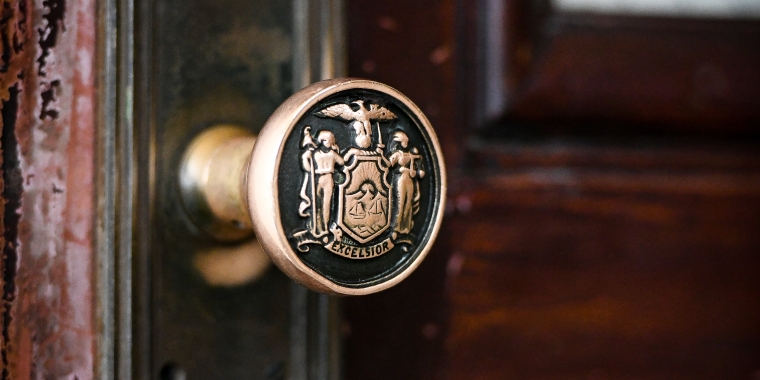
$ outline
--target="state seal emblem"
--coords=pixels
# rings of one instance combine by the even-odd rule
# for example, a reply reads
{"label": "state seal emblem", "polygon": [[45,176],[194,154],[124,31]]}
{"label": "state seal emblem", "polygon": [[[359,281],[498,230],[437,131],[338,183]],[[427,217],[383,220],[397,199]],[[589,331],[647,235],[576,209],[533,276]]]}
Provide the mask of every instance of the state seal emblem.
{"label": "state seal emblem", "polygon": [[248,201],[257,236],[275,264],[301,284],[336,294],[368,294],[394,285],[414,271],[430,251],[443,217],[446,189],[446,176],[442,154],[435,132],[423,112],[409,98],[387,85],[363,79],[345,78],[317,82],[295,93],[274,112],[257,138],[248,169]]}
{"label": "state seal emblem", "polygon": [[[310,124],[303,127],[301,145],[301,168],[304,174],[301,182],[299,214],[304,220],[303,228],[292,233],[300,252],[309,252],[310,245],[318,244],[337,255],[352,259],[369,259],[381,256],[400,244],[410,245],[414,243],[411,233],[421,197],[418,182],[424,178],[423,160],[416,147],[410,146],[408,134],[399,126],[394,125],[398,115],[383,106],[360,99],[352,99],[345,103],[332,104],[316,111],[315,116],[341,121],[343,128],[336,130],[322,129],[315,130]],[[339,141],[350,143],[341,147]],[[388,147],[383,141],[389,141]]]}

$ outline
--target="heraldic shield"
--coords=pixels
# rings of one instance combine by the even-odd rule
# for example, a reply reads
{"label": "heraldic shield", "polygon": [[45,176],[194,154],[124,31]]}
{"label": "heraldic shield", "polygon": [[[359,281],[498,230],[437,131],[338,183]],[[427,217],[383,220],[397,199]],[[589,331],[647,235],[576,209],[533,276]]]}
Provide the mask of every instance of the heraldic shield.
{"label": "heraldic shield", "polygon": [[388,169],[382,165],[381,156],[377,155],[370,155],[366,156],[354,156],[353,162],[343,168],[347,180],[339,186],[339,213],[337,222],[343,231],[358,242],[363,244],[372,240],[387,230],[390,225],[391,219],[390,208],[391,186],[387,180]]}

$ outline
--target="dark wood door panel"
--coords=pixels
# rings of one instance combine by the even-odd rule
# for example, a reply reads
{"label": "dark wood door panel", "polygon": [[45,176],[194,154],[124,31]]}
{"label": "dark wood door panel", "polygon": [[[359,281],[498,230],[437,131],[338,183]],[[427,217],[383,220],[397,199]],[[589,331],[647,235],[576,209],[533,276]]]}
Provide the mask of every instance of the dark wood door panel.
{"label": "dark wood door panel", "polygon": [[[393,1],[377,2],[347,1],[348,27],[349,75],[377,80],[397,88],[420,106],[430,120],[441,143],[448,169],[459,160],[463,151],[461,114],[462,104],[457,100],[455,0],[415,1]],[[447,315],[441,311],[446,307],[443,276],[449,252],[441,232],[433,248],[419,268],[399,285],[378,294],[345,299],[344,345],[345,379],[434,379],[444,375],[443,359]]]}
{"label": "dark wood door panel", "polygon": [[[470,188],[458,196],[459,216],[449,218],[453,253],[448,272],[450,323],[446,347],[450,378],[504,379],[631,378],[708,379],[753,378],[760,364],[760,286],[756,280],[760,266],[760,236],[754,232],[760,223],[760,174],[756,170],[676,170],[674,162],[661,155],[663,171],[621,166],[611,169],[513,164],[475,178]],[[758,162],[727,152],[722,157],[740,163]],[[513,150],[509,154],[517,162],[521,152]]]}
{"label": "dark wood door panel", "polygon": [[[757,62],[760,57],[760,21],[751,19],[733,20],[644,17],[568,12],[553,10],[548,1],[510,0],[499,1],[462,1],[459,20],[464,83],[463,91],[469,99],[467,111],[478,126],[492,123],[492,130],[507,134],[520,125],[531,133],[579,133],[606,134],[699,133],[713,136],[757,134],[760,115]],[[485,103],[496,104],[486,111]],[[502,17],[488,16],[499,11]]]}
{"label": "dark wood door panel", "polygon": [[535,41],[533,58],[524,78],[515,89],[512,102],[505,116],[516,121],[539,123],[555,122],[574,123],[577,130],[614,127],[616,132],[680,131],[694,133],[756,132],[760,117],[759,90],[753,84],[760,82],[760,74],[754,63],[760,61],[760,46],[749,41],[760,41],[760,22],[715,21],[703,22],[692,20],[598,16],[569,14],[559,14],[551,17],[546,23],[539,38]]}
{"label": "dark wood door panel", "polygon": [[[758,98],[758,22],[750,21],[683,20],[552,13],[546,2],[508,1],[501,3],[503,55],[484,55],[487,5],[496,1],[388,1],[378,4],[349,0],[349,74],[384,81],[408,93],[428,113],[443,142],[451,181],[448,211],[441,235],[426,262],[405,283],[375,296],[346,299],[346,379],[752,379],[760,375],[760,286],[756,280],[760,264],[760,146],[757,141]],[[494,118],[484,114],[485,86],[502,80],[503,109]],[[503,73],[489,78],[489,59],[502,60]]]}

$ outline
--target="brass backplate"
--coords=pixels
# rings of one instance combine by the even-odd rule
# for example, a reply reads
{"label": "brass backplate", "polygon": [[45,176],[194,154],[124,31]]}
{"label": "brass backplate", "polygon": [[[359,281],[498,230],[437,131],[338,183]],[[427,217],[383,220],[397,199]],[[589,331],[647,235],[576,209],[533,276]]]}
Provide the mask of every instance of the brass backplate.
{"label": "brass backplate", "polygon": [[[183,155],[193,139],[216,124],[236,125],[255,135],[276,107],[304,82],[320,79],[299,74],[298,69],[318,67],[321,61],[309,61],[311,44],[302,44],[296,33],[319,34],[321,15],[334,16],[331,12],[341,1],[189,0],[139,0],[138,41],[142,41],[136,57],[147,92],[135,119],[145,121],[146,138],[140,142],[138,163],[151,165],[141,185],[148,189],[140,192],[139,204],[151,209],[136,223],[149,224],[136,252],[135,305],[134,378],[183,379],[286,379],[295,380],[335,378],[333,320],[337,319],[334,299],[308,292],[273,267],[259,267],[242,252],[238,239],[222,239],[198,226],[183,206],[180,176]],[[239,273],[230,273],[229,266],[249,266]]]}

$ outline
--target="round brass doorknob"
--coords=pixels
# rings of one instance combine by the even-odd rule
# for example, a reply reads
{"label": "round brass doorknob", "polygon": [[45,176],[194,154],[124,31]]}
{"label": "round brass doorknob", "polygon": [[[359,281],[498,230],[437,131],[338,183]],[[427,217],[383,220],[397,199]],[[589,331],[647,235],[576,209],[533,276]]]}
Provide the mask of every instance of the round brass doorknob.
{"label": "round brass doorknob", "polygon": [[186,208],[195,210],[191,218],[198,227],[220,240],[239,241],[254,232],[263,249],[280,269],[297,282],[314,290],[333,294],[356,295],[373,293],[397,284],[417,268],[428,252],[438,232],[443,214],[446,184],[443,158],[434,130],[420,109],[400,92],[381,83],[358,79],[334,79],[316,83],[295,93],[274,112],[257,136],[231,126],[219,126],[201,133],[186,149],[180,174],[182,198]]}

